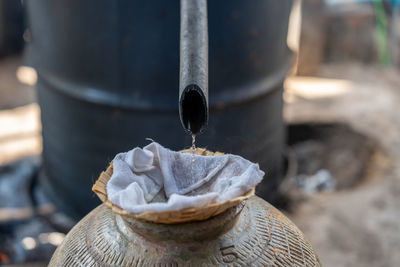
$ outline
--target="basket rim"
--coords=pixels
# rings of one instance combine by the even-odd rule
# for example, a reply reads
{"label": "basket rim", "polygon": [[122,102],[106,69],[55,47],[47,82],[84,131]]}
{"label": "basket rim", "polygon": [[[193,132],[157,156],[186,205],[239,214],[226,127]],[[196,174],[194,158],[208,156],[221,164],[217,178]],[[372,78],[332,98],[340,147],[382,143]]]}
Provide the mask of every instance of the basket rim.
{"label": "basket rim", "polygon": [[[202,207],[192,207],[179,210],[165,211],[155,212],[157,211],[147,211],[140,213],[133,213],[126,210],[113,203],[108,199],[106,186],[112,175],[113,171],[113,162],[110,163],[106,170],[102,172],[92,188],[92,190],[100,199],[103,203],[115,213],[128,218],[141,219],[153,222],[170,224],[175,223],[204,220],[217,215],[238,204],[254,195],[255,189],[254,187],[243,195],[230,200],[217,203],[213,203]],[[197,148],[196,150],[196,154],[205,155],[223,155],[219,152],[213,153],[205,149]],[[186,153],[192,150],[188,149],[180,152]]]}

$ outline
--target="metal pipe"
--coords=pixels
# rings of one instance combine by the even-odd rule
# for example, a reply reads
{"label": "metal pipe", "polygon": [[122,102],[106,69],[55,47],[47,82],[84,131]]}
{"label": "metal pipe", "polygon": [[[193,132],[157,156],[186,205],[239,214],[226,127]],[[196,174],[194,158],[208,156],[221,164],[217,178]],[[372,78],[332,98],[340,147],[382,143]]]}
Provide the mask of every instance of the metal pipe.
{"label": "metal pipe", "polygon": [[181,0],[180,52],[180,76],[179,99],[179,112],[181,121],[184,129],[192,134],[197,134],[203,131],[207,125],[208,119],[208,42],[207,9],[207,0]]}

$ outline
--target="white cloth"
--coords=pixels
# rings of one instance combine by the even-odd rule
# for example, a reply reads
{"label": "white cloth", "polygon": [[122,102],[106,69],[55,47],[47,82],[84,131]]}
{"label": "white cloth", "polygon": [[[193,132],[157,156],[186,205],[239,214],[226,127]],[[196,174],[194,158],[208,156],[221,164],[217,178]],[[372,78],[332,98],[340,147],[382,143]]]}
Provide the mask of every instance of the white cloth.
{"label": "white cloth", "polygon": [[163,147],[157,143],[153,142],[143,148],[135,148],[125,153],[118,153],[113,160],[113,174],[107,185],[107,194],[110,201],[122,208],[133,213],[140,213],[146,211],[164,211],[179,210],[191,207],[199,207],[214,203],[222,202],[243,195],[259,183],[264,176],[264,172],[260,170],[259,166],[239,156],[230,154],[218,156],[204,156],[172,151]]}

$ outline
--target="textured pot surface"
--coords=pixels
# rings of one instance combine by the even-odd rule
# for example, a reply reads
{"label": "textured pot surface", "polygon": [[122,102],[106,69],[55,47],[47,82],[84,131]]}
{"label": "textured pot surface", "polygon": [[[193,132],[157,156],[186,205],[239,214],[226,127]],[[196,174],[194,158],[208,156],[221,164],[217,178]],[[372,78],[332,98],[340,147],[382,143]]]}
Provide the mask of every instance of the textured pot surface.
{"label": "textured pot surface", "polygon": [[106,265],[121,266],[286,266],[320,266],[318,259],[310,244],[304,237],[300,230],[284,215],[268,203],[258,197],[252,197],[248,201],[230,209],[224,213],[205,221],[173,225],[154,224],[143,221],[126,219],[114,214],[104,205],[99,206],[78,223],[69,233],[62,244],[58,248],[52,258],[49,266],[102,266]]}

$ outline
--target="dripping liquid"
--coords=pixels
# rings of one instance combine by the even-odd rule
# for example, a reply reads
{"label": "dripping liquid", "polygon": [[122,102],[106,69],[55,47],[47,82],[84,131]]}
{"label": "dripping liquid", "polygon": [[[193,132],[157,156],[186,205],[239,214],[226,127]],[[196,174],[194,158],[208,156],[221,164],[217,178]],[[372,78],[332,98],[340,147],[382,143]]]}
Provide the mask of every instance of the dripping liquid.
{"label": "dripping liquid", "polygon": [[[195,139],[196,139],[196,135],[194,134],[192,134],[192,155],[193,157],[194,155],[196,150]],[[194,157],[192,159],[192,161],[194,161]]]}
{"label": "dripping liquid", "polygon": [[196,134],[194,134],[191,130],[191,125],[189,120],[188,125],[188,129],[192,132],[191,137],[192,135],[192,145],[191,150],[192,148],[191,163],[191,174],[193,180],[194,178],[194,166],[195,158],[196,146],[195,144]]}
{"label": "dripping liquid", "polygon": [[191,175],[193,180],[194,178],[194,167],[195,159],[194,155],[195,157],[196,148],[195,143],[196,135],[194,134],[192,134],[192,147],[191,164]]}

